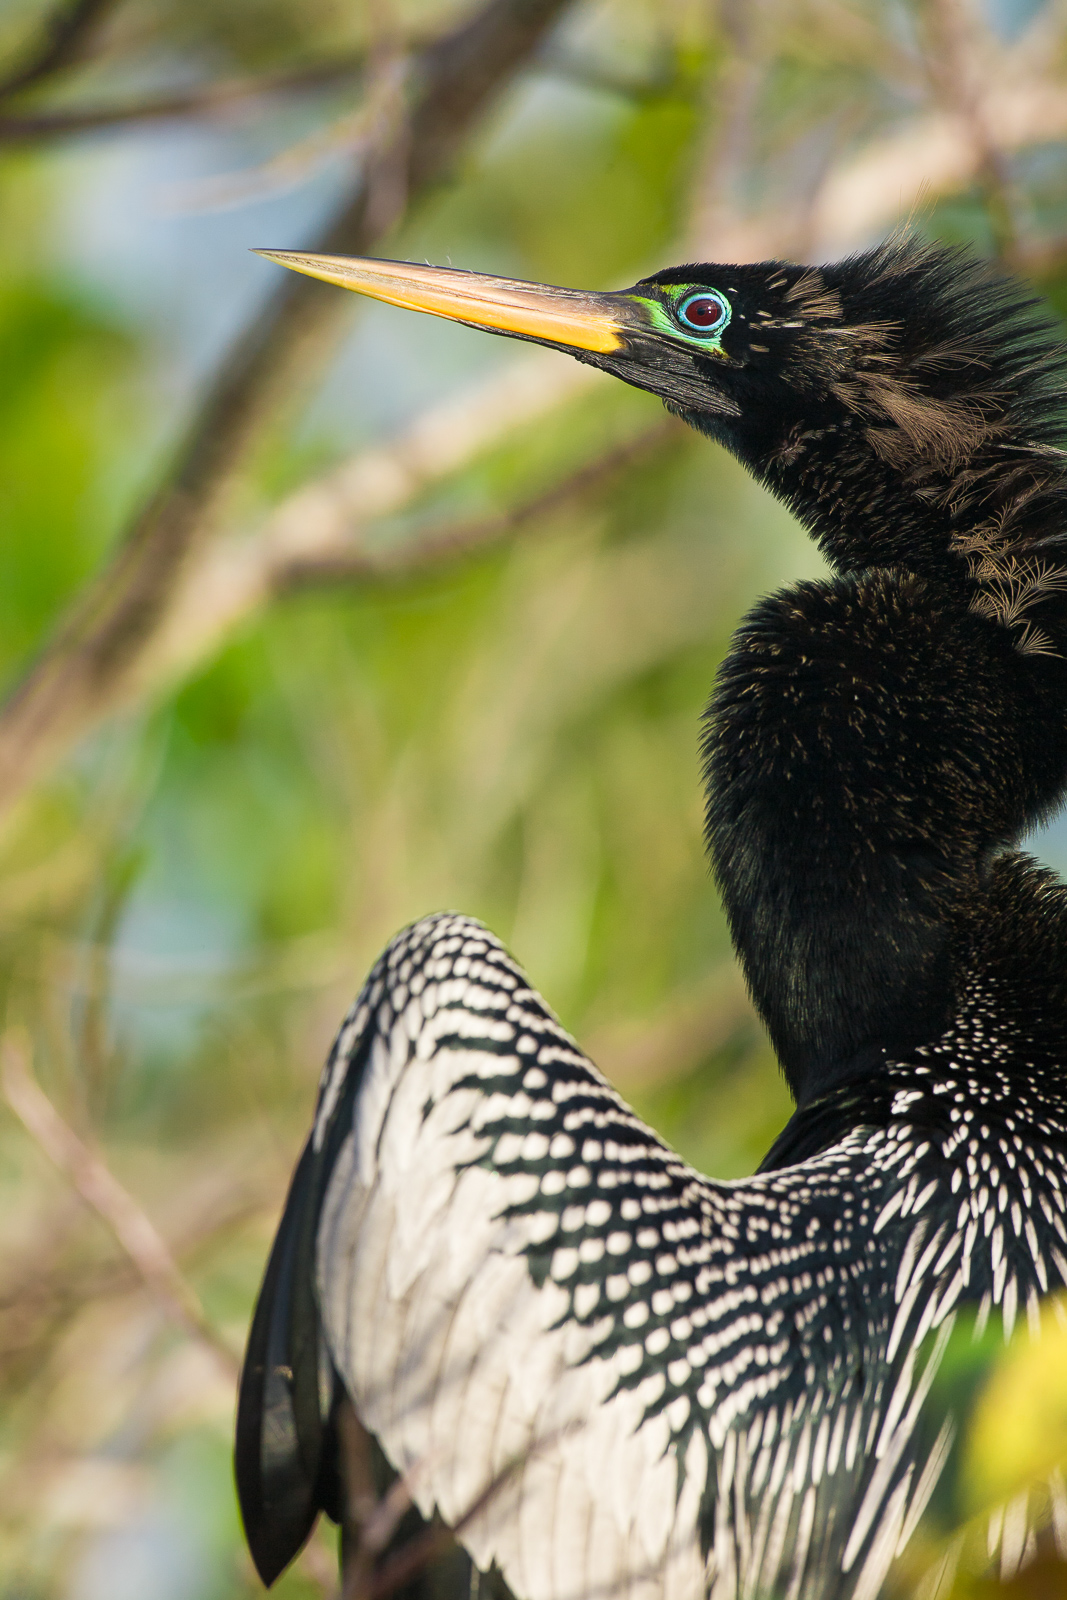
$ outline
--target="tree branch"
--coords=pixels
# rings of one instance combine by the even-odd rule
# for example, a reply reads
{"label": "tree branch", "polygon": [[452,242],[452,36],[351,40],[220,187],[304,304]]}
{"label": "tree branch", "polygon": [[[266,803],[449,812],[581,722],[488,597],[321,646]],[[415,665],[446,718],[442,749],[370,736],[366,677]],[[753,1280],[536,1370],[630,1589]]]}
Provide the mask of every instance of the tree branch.
{"label": "tree branch", "polygon": [[353,169],[362,166],[381,139],[383,129],[387,136],[403,125],[408,69],[407,58],[394,52],[388,61],[382,60],[369,76],[368,92],[360,102],[256,166],[211,177],[188,180],[170,190],[172,207],[178,211],[202,211],[244,205],[260,197],[295,187],[306,181],[327,162],[343,155]]}
{"label": "tree branch", "polygon": [[197,1295],[181,1272],[168,1247],[147,1215],[99,1158],[90,1151],[61,1117],[36,1081],[30,1063],[28,1043],[10,1030],[0,1042],[0,1081],[6,1101],[54,1165],[67,1176],[83,1200],[104,1219],[142,1279],[167,1312],[194,1337],[208,1345],[222,1363],[228,1377],[236,1381],[239,1366],[233,1353],[207,1321]]}
{"label": "tree branch", "polygon": [[[450,1526],[434,1521],[379,1562],[362,1591],[343,1587],[338,1600],[388,1600],[445,1553],[511,1481],[525,1470],[531,1461],[580,1425],[576,1422],[571,1422],[532,1441],[525,1451],[519,1452],[497,1472]],[[403,1512],[405,1499],[411,1501],[410,1486],[419,1469],[417,1465],[413,1472],[399,1479],[375,1510],[379,1548],[384,1548],[398,1519],[395,1512]],[[613,1585],[603,1591],[605,1598],[616,1590]],[[596,1589],[584,1591],[589,1597],[596,1594]]]}
{"label": "tree branch", "polygon": [[[355,53],[288,71],[226,79],[111,104],[68,107],[0,116],[0,145],[34,143],[156,122],[225,114],[243,103],[340,85],[357,78],[367,67],[366,53]],[[537,66],[543,73],[638,102],[669,92],[675,81],[666,71],[644,78],[626,78],[560,53],[538,56]]]}
{"label": "tree branch", "polygon": [[[829,171],[804,214],[765,213],[724,222],[714,242],[716,256],[724,260],[759,260],[778,255],[799,255],[816,260],[835,259],[862,245],[927,201],[963,191],[982,177],[982,156],[976,148],[970,124],[960,113],[938,109],[912,118],[845,157]],[[997,128],[999,150],[1009,152],[1067,138],[1067,93],[1056,78],[1036,75],[1024,80],[994,85],[983,103],[987,122]],[[700,249],[709,248],[713,241],[701,240]]]}
{"label": "tree branch", "polygon": [[5,79],[0,79],[0,102],[23,92],[71,64],[78,57],[85,37],[114,0],[74,0],[69,6],[57,7],[46,21],[43,38],[24,64]]}
{"label": "tree branch", "polygon": [[474,552],[513,533],[597,487],[622,470],[649,455],[669,439],[681,434],[683,424],[666,416],[630,439],[609,449],[541,493],[513,507],[482,518],[434,525],[418,536],[386,549],[372,549],[363,538],[340,539],[333,550],[285,557],[275,562],[266,578],[275,594],[326,583],[400,579]]}
{"label": "tree branch", "polygon": [[[167,606],[169,596],[191,558],[219,529],[233,482],[265,432],[330,354],[346,299],[307,277],[284,274],[269,302],[226,359],[180,453],[172,475],[144,511],[111,564],[62,621],[53,640],[0,712],[0,810],[7,809],[52,762],[101,721],[128,691]],[[422,50],[412,61],[413,103],[402,127],[381,127],[378,142],[369,149],[358,187],[312,250],[362,254],[399,218],[408,200],[442,177],[491,99],[533,50],[568,0],[491,0],[471,21]]]}
{"label": "tree branch", "polygon": [[118,104],[66,108],[0,116],[0,143],[26,143],[125,126],[226,112],[241,102],[332,86],[355,78],[366,69],[367,57],[362,52],[284,72],[221,80]]}
{"label": "tree branch", "polygon": [[625,443],[612,446],[548,490],[515,507],[488,518],[432,524],[410,539],[388,546],[375,539],[372,524],[405,509],[430,487],[461,469],[507,437],[607,379],[590,369],[538,351],[419,417],[395,438],[361,453],[287,497],[254,534],[229,535],[204,548],[172,591],[168,608],[143,659],[138,691],[154,693],[210,657],[233,630],[280,595],[300,586],[331,581],[386,581],[475,549],[524,526],[537,515],[586,490],[659,445],[678,425],[664,418]]}

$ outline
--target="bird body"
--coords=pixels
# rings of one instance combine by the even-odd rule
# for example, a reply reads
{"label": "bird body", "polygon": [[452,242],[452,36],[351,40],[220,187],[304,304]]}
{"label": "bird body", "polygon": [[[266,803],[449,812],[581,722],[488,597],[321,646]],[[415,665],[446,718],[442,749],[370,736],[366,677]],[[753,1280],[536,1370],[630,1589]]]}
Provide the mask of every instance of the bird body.
{"label": "bird body", "polygon": [[[250,1336],[239,1414],[237,1468],[246,1527],[260,1571],[269,1582],[299,1547],[320,1507],[338,1513],[336,1402],[345,1393],[426,1516],[437,1510],[485,1570],[494,1562],[518,1600],[573,1600],[606,1592],[642,1600],[877,1600],[959,1447],[959,1414],[937,1383],[950,1342],[1040,1323],[1042,1299],[1067,1284],[1067,889],[1012,848],[1020,833],[1057,805],[1067,780],[1066,463],[1056,444],[1066,359],[1031,305],[967,257],[905,238],[820,271],[791,265],[674,268],[613,297],[519,286],[511,329],[504,281],[443,272],[430,283],[441,313],[560,346],[649,389],[727,447],[795,511],[827,553],[834,575],[761,601],[737,631],[709,706],[705,738],[708,844],[736,947],[798,1107],[756,1177],[720,1183],[692,1171],[625,1107],[488,931],[465,917],[431,916],[392,941],[345,1022],[323,1077],[314,1128],[295,1177]],[[991,1528],[1002,1572],[1013,1572],[1047,1536],[1067,1547],[1067,1495],[1054,1475]],[[287,262],[410,305],[436,270],[298,257]],[[537,292],[552,312],[538,332]]]}

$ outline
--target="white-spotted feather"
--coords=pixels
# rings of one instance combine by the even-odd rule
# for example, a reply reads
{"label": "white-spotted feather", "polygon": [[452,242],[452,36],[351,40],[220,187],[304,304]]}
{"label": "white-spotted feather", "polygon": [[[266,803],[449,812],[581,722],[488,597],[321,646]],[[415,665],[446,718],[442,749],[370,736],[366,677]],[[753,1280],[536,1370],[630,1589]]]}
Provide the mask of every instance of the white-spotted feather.
{"label": "white-spotted feather", "polygon": [[[1020,1300],[1028,1309],[1043,1290],[1044,1253],[1029,1221],[1043,1174],[987,1105],[980,1126],[956,1113],[966,1070],[966,1017],[937,1061],[886,1069],[891,1088],[882,1120],[858,1126],[803,1163],[730,1184],[696,1175],[639,1122],[565,1034],[492,936],[467,918],[442,916],[422,922],[393,941],[346,1024],[324,1076],[314,1142],[341,1127],[318,1230],[318,1295],[329,1348],[346,1390],[423,1510],[456,1525],[479,1567],[496,1562],[518,1600],[750,1600],[774,1594],[801,1600],[874,1600],[936,1487],[954,1432],[949,1418],[921,1444],[920,1418],[963,1298],[991,1297],[1007,1332]],[[1025,1558],[1033,1520],[1017,1508],[994,1530],[1005,1571]],[[1002,1220],[1025,1194],[1027,1224],[1007,1231]],[[978,995],[975,1026],[991,1027]]]}

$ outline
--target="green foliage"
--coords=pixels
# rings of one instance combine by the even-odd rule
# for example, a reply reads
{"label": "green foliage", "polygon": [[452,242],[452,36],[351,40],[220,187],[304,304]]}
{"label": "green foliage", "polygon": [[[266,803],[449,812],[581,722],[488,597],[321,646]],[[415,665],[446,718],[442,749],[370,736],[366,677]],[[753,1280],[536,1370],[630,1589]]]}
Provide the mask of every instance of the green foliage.
{"label": "green foliage", "polygon": [[0,671],[7,677],[37,644],[59,610],[97,565],[111,535],[112,487],[108,468],[114,438],[126,419],[122,381],[133,353],[127,335],[68,290],[38,282],[16,279],[0,285],[0,530]]}

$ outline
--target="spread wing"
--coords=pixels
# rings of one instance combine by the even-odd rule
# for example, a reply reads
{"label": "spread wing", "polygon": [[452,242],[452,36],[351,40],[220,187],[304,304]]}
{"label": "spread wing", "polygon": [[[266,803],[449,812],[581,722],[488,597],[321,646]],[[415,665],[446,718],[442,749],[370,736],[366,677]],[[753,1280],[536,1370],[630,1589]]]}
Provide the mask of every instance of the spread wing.
{"label": "spread wing", "polygon": [[915,1156],[889,1128],[862,1130],[802,1164],[732,1184],[698,1176],[640,1122],[575,1046],[494,938],[468,918],[443,915],[415,924],[389,946],[341,1030],[323,1078],[313,1134],[300,1164],[257,1312],[242,1391],[237,1470],[253,1554],[268,1578],[298,1549],[318,1504],[331,1511],[329,1414],[336,1375],[426,1516],[436,1507],[483,1569],[494,1561],[521,1600],[593,1597],[876,1596],[895,1553],[926,1502],[951,1439],[947,1428],[916,1457],[916,1418],[952,1319],[953,1294],[907,1295],[909,1271],[946,1233],[898,1199]]}

